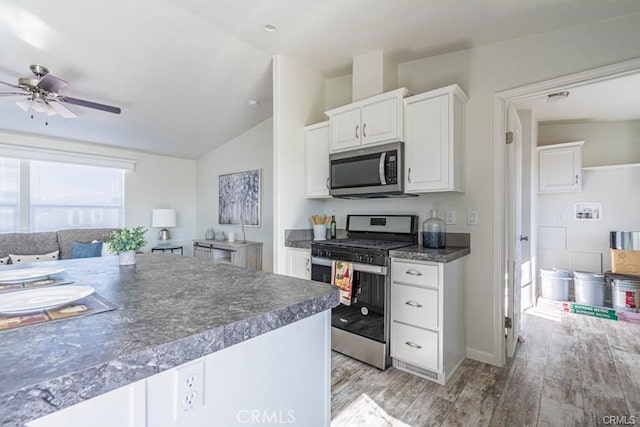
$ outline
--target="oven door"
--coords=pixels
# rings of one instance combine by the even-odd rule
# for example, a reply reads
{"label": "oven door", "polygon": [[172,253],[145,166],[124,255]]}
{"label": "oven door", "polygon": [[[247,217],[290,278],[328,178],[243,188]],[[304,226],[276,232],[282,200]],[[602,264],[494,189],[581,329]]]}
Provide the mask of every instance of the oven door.
{"label": "oven door", "polygon": [[[387,342],[388,333],[387,316],[388,287],[387,280],[387,267],[353,263],[353,288],[354,300],[350,306],[341,304],[332,310],[332,326],[339,329],[362,336],[375,341],[383,343]],[[312,257],[312,280],[331,283],[332,273],[332,264],[333,260],[324,258]]]}

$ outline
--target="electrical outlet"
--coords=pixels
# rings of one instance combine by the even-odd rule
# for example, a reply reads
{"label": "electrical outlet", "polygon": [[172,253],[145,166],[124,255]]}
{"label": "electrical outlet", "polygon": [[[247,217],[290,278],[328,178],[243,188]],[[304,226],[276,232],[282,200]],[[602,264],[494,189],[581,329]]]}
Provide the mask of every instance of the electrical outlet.
{"label": "electrical outlet", "polygon": [[467,223],[470,225],[477,225],[478,223],[478,216],[477,211],[470,210],[467,214]]}
{"label": "electrical outlet", "polygon": [[176,368],[175,376],[174,409],[174,421],[178,421],[187,414],[200,407],[204,406],[204,360],[202,360]]}
{"label": "electrical outlet", "polygon": [[445,221],[447,225],[455,225],[456,223],[456,211],[451,211],[447,210],[446,213],[445,217],[446,217]]}

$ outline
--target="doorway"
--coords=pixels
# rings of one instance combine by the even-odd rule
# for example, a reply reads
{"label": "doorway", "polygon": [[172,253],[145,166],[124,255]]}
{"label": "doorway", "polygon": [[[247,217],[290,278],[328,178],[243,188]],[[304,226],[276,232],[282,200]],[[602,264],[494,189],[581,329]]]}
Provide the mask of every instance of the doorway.
{"label": "doorway", "polygon": [[[586,86],[639,74],[640,70],[640,58],[613,65],[498,93],[494,96],[494,147],[495,159],[504,159],[495,163],[494,170],[494,192],[495,196],[494,211],[494,247],[498,248],[498,253],[493,267],[496,304],[500,309],[494,312],[494,337],[498,353],[503,355],[503,366],[508,355],[512,355],[519,333],[519,324],[512,311],[508,313],[509,307],[517,309],[516,289],[520,297],[521,280],[518,276],[524,276],[519,269],[517,273],[514,268],[518,261],[516,257],[519,253],[517,243],[523,237],[528,237],[532,255],[536,250],[536,237],[535,218],[531,219],[531,236],[525,236],[517,233],[515,217],[517,211],[516,206],[518,195],[515,191],[510,172],[510,153],[506,140],[509,123],[509,108],[525,105],[527,101],[546,98],[548,94],[571,90]],[[530,289],[534,303],[537,292],[535,285],[535,276],[537,272],[535,256],[531,256],[532,260],[528,267],[531,272],[532,285]],[[511,325],[506,325],[509,316]]]}

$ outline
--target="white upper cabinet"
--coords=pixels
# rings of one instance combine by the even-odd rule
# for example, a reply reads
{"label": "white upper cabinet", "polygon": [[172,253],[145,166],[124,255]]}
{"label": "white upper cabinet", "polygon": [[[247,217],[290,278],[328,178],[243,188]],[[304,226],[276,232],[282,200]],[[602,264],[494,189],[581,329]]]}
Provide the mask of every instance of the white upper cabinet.
{"label": "white upper cabinet", "polygon": [[410,193],[443,192],[464,192],[464,126],[465,104],[469,99],[457,84],[404,99],[405,181],[405,192]]}
{"label": "white upper cabinet", "polygon": [[578,191],[582,191],[582,148],[584,141],[574,142],[537,147],[538,153],[538,189],[539,193]]}
{"label": "white upper cabinet", "polygon": [[351,104],[325,112],[329,116],[330,128],[330,152],[343,151],[366,144],[370,145],[402,140],[403,134],[402,100],[408,93],[407,89],[402,88],[379,95]]}
{"label": "white upper cabinet", "polygon": [[306,139],[306,198],[329,198],[329,121],[305,127]]}

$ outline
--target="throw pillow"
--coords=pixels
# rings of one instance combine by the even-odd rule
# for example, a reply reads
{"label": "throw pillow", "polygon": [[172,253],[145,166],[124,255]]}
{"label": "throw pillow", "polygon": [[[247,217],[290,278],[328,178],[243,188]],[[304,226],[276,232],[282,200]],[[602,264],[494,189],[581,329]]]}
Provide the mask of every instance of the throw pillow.
{"label": "throw pillow", "polygon": [[81,258],[100,257],[101,255],[103,243],[99,241],[89,243],[79,242],[72,242],[72,259]]}
{"label": "throw pillow", "polygon": [[55,251],[50,253],[38,255],[22,255],[10,254],[9,257],[12,264],[40,262],[57,260],[59,255],[59,251]]}
{"label": "throw pillow", "polygon": [[103,257],[113,255],[108,249],[108,247],[107,242],[98,240],[94,240],[90,243],[96,243],[101,242],[102,244],[102,248],[100,256]]}
{"label": "throw pillow", "polygon": [[10,263],[10,257],[6,256],[8,257],[0,258],[0,265],[5,265]]}

